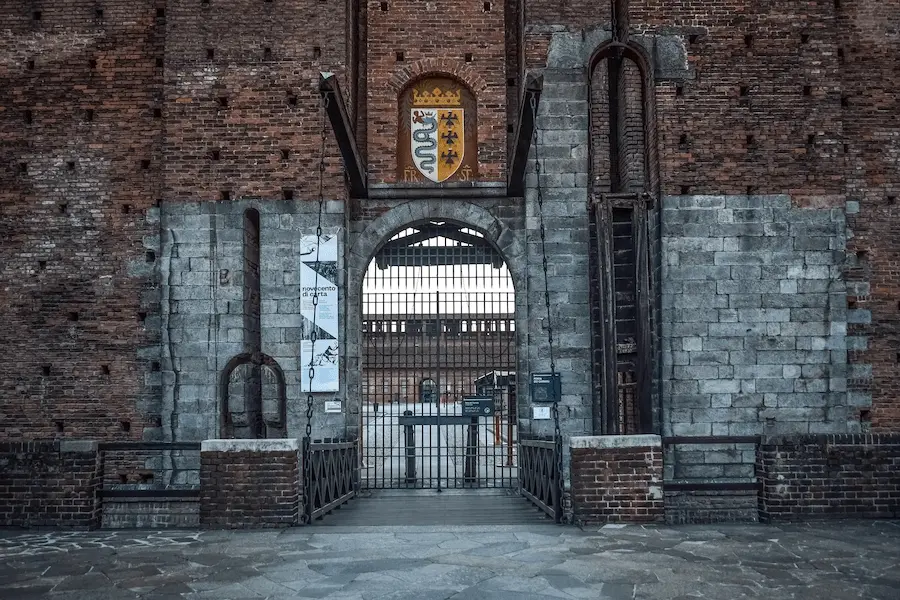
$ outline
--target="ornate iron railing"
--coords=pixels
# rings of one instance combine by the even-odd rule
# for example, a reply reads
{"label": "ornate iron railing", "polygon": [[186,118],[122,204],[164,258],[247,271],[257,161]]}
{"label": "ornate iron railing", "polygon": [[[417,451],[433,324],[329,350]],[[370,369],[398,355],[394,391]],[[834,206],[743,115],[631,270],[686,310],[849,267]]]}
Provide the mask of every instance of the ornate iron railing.
{"label": "ornate iron railing", "polygon": [[309,517],[309,521],[319,518],[345,503],[355,496],[358,486],[358,441],[315,441],[311,443],[304,439],[304,444],[309,443],[309,474],[303,478],[308,487],[306,513]]}
{"label": "ornate iron railing", "polygon": [[520,474],[521,494],[551,517],[558,523],[562,521],[562,505],[561,480],[556,451],[556,443],[552,440],[530,440],[526,439],[520,441]]}

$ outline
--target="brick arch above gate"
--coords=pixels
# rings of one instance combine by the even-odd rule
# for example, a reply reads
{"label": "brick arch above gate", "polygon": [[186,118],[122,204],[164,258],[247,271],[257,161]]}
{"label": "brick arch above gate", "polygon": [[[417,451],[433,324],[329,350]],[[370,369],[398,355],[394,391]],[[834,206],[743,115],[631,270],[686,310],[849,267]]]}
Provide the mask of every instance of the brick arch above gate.
{"label": "brick arch above gate", "polygon": [[428,221],[448,221],[480,231],[498,250],[510,272],[517,295],[520,290],[524,290],[525,274],[525,247],[521,240],[486,209],[475,204],[462,201],[418,200],[396,206],[372,221],[353,243],[348,254],[348,282],[351,290],[357,291],[361,289],[362,281],[370,262],[380,248],[396,233],[405,227]]}
{"label": "brick arch above gate", "polygon": [[426,76],[450,76],[458,79],[473,91],[476,97],[487,88],[487,83],[483,77],[465,63],[450,59],[442,58],[426,58],[414,62],[394,72],[388,82],[388,86],[398,95],[411,83]]}

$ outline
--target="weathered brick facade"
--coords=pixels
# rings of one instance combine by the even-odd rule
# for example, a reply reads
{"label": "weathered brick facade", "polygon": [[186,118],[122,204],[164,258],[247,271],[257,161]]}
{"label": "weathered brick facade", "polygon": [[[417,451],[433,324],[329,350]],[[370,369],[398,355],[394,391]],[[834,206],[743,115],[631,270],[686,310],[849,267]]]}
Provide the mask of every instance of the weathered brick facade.
{"label": "weathered brick facade", "polygon": [[576,522],[586,524],[618,522],[661,522],[664,517],[663,490],[662,485],[663,465],[660,438],[656,436],[598,436],[572,438],[572,494],[573,512]]}
{"label": "weathered brick facade", "polygon": [[201,450],[200,493],[200,523],[202,527],[219,528],[272,527],[287,527],[300,524],[301,468],[298,440],[206,440]]}
{"label": "weathered brick facade", "polygon": [[815,518],[897,518],[900,514],[900,437],[896,434],[875,434],[871,435],[835,435],[784,437],[778,436],[762,440],[757,459],[757,470],[761,483],[759,502],[760,519],[766,521],[793,521]]}
{"label": "weathered brick facade", "polygon": [[56,441],[52,442],[0,442],[0,526],[10,527],[56,526],[82,528],[97,528],[100,523],[100,505],[98,492],[100,485],[100,468],[96,442]]}
{"label": "weathered brick facade", "polygon": [[[360,295],[362,273],[378,246],[399,230],[421,221],[449,221],[478,230],[502,255],[515,279],[519,423],[524,433],[551,434],[550,421],[532,419],[527,373],[548,370],[547,325],[553,323],[563,387],[560,429],[565,437],[598,434],[608,425],[597,368],[605,353],[637,345],[629,337],[600,348],[595,328],[606,317],[598,299],[599,269],[590,201],[616,188],[650,195],[644,207],[649,303],[644,325],[648,343],[646,430],[666,435],[783,435],[900,430],[900,298],[897,213],[900,194],[900,109],[894,81],[900,66],[900,0],[796,3],[731,0],[715,3],[653,0],[444,2],[344,0],[45,0],[4,3],[0,11],[0,341],[7,355],[0,366],[0,440],[17,441],[72,439],[198,440],[221,437],[223,390],[246,382],[220,380],[226,365],[238,354],[265,355],[286,381],[287,414],[277,437],[297,437],[304,423],[300,377],[299,236],[314,234],[318,221],[319,162],[323,160],[324,231],[339,236],[342,389],[326,399],[340,401],[344,412],[324,414],[325,395],[316,396],[316,436],[358,435],[361,390]],[[397,181],[398,99],[406,86],[423,76],[452,77],[469,87],[477,101],[479,178],[466,186],[406,186]],[[367,172],[368,198],[350,198],[332,125],[324,120],[318,86],[321,71],[335,73],[347,103],[349,123]],[[524,83],[528,74],[544,75],[536,134],[542,177],[530,163],[524,199],[504,192]],[[628,38],[629,64],[613,86],[605,69],[615,13]],[[245,253],[247,211],[257,210],[256,255]],[[546,233],[547,280],[538,230],[538,183]],[[623,101],[622,122],[610,126],[611,105]],[[709,456],[683,479],[702,480]],[[621,421],[629,431],[643,426],[632,414]],[[550,316],[544,312],[544,282],[550,288]],[[625,158],[613,178],[613,153]],[[269,408],[274,383],[261,400]]]}

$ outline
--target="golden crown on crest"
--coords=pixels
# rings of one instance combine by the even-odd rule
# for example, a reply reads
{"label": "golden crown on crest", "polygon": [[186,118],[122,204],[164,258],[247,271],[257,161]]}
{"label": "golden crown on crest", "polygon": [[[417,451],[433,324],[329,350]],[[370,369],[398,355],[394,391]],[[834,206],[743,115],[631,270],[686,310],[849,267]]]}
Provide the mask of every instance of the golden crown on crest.
{"label": "golden crown on crest", "polygon": [[430,107],[437,107],[458,106],[462,105],[461,90],[449,91],[443,91],[438,87],[430,91],[426,89],[413,89],[412,102],[413,106]]}

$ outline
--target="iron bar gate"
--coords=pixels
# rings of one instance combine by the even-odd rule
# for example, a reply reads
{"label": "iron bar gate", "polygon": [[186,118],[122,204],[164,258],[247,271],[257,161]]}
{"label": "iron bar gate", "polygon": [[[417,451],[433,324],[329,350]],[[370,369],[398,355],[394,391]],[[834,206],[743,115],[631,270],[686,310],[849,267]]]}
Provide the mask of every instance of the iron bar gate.
{"label": "iron bar gate", "polygon": [[428,223],[398,232],[374,257],[363,282],[363,331],[364,347],[360,482],[363,487],[378,488],[405,487],[430,488],[489,487],[516,487],[518,483],[517,418],[516,412],[514,291],[510,274],[499,253],[477,232],[445,223]]}

